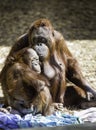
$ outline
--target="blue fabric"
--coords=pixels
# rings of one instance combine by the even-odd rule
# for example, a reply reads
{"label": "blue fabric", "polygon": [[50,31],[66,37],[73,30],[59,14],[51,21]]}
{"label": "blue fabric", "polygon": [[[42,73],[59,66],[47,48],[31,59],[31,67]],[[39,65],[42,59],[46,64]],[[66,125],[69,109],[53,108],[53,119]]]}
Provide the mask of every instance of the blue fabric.
{"label": "blue fabric", "polygon": [[42,127],[51,127],[58,126],[62,126],[70,124],[77,124],[79,123],[78,118],[71,115],[67,115],[63,114],[61,112],[57,112],[54,114],[49,116],[45,116],[47,117],[40,115],[42,114],[39,114],[35,116],[31,115],[33,114],[28,114],[22,118],[20,115],[14,114],[16,115],[10,114],[6,114],[2,112],[0,112],[0,128],[4,128],[2,129],[6,130],[20,128],[27,128]]}
{"label": "blue fabric", "polygon": [[5,129],[3,130],[8,130],[18,128],[18,123],[17,125],[18,122],[19,117],[18,119],[18,117],[12,114],[6,114],[2,112],[0,112],[0,128]]}

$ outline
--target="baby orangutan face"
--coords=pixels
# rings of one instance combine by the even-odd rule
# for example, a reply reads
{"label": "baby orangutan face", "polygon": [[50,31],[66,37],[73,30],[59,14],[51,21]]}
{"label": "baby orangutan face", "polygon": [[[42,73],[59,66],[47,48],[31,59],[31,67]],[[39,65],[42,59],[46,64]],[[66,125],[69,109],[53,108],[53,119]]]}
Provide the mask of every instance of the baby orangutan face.
{"label": "baby orangutan face", "polygon": [[41,69],[39,59],[39,57],[35,51],[36,50],[34,50],[30,48],[28,49],[27,50],[24,54],[23,59],[23,61],[24,59],[26,63],[29,64],[30,68],[36,72],[37,73],[41,73]]}

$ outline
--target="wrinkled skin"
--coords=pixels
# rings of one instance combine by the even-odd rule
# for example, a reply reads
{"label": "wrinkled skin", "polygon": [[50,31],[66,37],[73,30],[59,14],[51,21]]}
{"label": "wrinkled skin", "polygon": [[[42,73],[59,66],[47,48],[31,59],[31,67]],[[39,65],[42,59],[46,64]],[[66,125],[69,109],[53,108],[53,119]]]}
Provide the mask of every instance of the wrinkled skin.
{"label": "wrinkled skin", "polygon": [[41,69],[39,59],[39,57],[35,51],[30,48],[27,50],[27,51],[26,55],[25,53],[23,57],[24,63],[28,64],[31,69],[40,74],[41,73]]}

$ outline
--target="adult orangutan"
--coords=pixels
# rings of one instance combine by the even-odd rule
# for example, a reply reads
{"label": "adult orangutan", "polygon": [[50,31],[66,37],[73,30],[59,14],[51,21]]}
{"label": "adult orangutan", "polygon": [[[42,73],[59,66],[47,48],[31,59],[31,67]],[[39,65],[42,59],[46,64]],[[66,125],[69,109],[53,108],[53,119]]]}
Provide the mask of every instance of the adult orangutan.
{"label": "adult orangutan", "polygon": [[14,109],[16,110],[22,115],[29,113],[33,113],[35,114],[39,112],[45,115],[53,113],[55,108],[54,105],[53,103],[52,105],[52,98],[49,90],[48,87],[49,84],[46,78],[43,77],[40,73],[41,73],[41,69],[38,55],[37,54],[32,48],[25,48],[15,53],[15,55],[8,57],[10,58],[6,61],[8,62],[7,64],[6,73],[3,75],[2,76],[1,80],[3,92],[4,92],[5,104],[7,106],[11,106],[13,110]]}
{"label": "adult orangutan", "polygon": [[66,78],[77,86],[84,90],[86,93],[87,96],[87,92],[91,92],[96,98],[96,92],[90,86],[82,75],[82,73],[80,69],[77,61],[71,53],[67,46],[63,37],[62,34],[55,30],[54,29],[49,20],[45,19],[39,19],[32,24],[28,32],[20,37],[19,38],[15,44],[13,46],[6,60],[6,64],[1,73],[1,78],[2,76],[2,74],[5,73],[5,69],[7,65],[7,62],[8,58],[16,52],[22,49],[22,48],[30,46],[30,47],[34,48],[40,57],[40,59],[42,63],[42,73],[46,76],[50,83],[51,88],[52,86],[51,90],[50,90],[53,97],[53,100],[57,102],[62,102],[63,104],[63,99],[66,88],[66,84],[65,80]]}

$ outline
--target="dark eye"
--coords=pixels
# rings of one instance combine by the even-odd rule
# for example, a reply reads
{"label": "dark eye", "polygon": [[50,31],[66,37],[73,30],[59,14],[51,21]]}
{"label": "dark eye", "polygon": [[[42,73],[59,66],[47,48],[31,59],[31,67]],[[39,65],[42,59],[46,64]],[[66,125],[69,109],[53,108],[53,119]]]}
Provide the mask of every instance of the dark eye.
{"label": "dark eye", "polygon": [[38,39],[35,37],[34,36],[33,41],[34,45],[36,43],[38,43]]}
{"label": "dark eye", "polygon": [[45,23],[41,23],[42,28],[43,27],[46,26]]}
{"label": "dark eye", "polygon": [[41,39],[42,43],[47,43],[47,40],[44,38]]}

